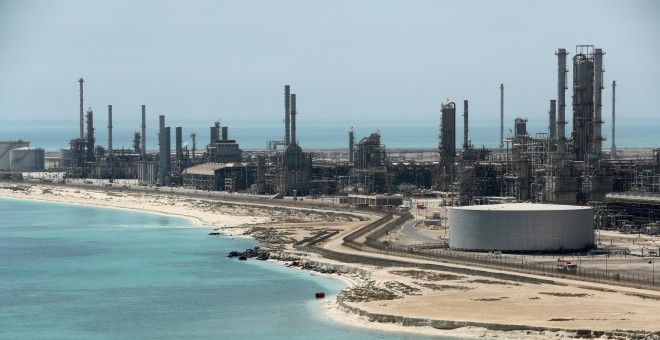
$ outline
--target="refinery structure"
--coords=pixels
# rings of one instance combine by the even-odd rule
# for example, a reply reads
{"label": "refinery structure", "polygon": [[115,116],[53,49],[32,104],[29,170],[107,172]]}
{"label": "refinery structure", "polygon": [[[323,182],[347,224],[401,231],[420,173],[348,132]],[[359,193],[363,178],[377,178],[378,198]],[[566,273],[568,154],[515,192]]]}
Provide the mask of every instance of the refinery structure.
{"label": "refinery structure", "polygon": [[[579,215],[580,222],[591,219],[596,228],[657,232],[660,213],[660,149],[653,149],[652,157],[627,159],[618,157],[615,141],[615,92],[616,82],[612,80],[611,151],[604,150],[603,126],[604,50],[590,45],[579,45],[572,55],[565,49],[557,49],[557,94],[549,102],[547,132],[531,134],[527,130],[528,117],[514,119],[512,137],[504,137],[504,84],[500,84],[500,148],[474,148],[469,138],[468,100],[439,102],[440,111],[437,155],[432,159],[403,159],[390,156],[377,131],[358,140],[352,128],[348,129],[346,158],[332,160],[321,152],[306,151],[297,138],[298,99],[289,84],[284,86],[283,113],[284,128],[282,140],[269,141],[267,150],[243,152],[237,140],[229,138],[229,128],[219,122],[210,122],[210,140],[196,140],[197,133],[188,134],[193,141],[184,146],[183,126],[169,127],[164,116],[159,116],[157,152],[149,152],[146,143],[146,106],[142,104],[140,131],[135,131],[131,149],[113,149],[112,105],[107,106],[108,143],[94,139],[96,112],[84,105],[84,79],[79,79],[79,135],[70,140],[69,147],[60,150],[58,160],[49,170],[64,171],[67,178],[132,179],[144,186],[173,186],[201,190],[234,192],[256,195],[317,197],[321,195],[345,197],[352,195],[373,195],[416,194],[444,196],[452,206],[476,206],[517,202],[547,204],[551,211]],[[44,170],[44,150],[30,147],[29,142],[0,142],[0,169],[6,177],[16,176],[16,172]],[[463,105],[463,142],[458,146],[456,115]],[[590,238],[579,232],[579,239],[571,244],[583,249],[593,246],[593,232]],[[459,232],[456,236],[457,249],[478,249]],[[557,205],[591,207],[590,213],[569,208],[567,213]],[[456,216],[470,216],[479,212],[468,209],[452,212]],[[566,129],[571,118],[572,132]],[[533,244],[535,248],[544,249],[542,245]]]}

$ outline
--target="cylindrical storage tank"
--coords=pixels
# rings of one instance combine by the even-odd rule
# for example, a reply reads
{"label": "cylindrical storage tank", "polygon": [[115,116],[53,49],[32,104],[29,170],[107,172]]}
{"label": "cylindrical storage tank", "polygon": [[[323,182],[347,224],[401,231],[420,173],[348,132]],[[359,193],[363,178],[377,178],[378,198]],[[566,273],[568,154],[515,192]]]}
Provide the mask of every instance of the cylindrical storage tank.
{"label": "cylindrical storage tank", "polygon": [[44,170],[44,149],[38,148],[23,147],[10,150],[10,170],[15,171],[37,171]]}
{"label": "cylindrical storage tank", "polygon": [[59,155],[60,167],[63,168],[70,167],[71,165],[71,149],[69,148],[61,148],[59,151]]}
{"label": "cylindrical storage tank", "polygon": [[529,252],[571,251],[591,249],[594,245],[593,209],[589,207],[562,205],[519,203],[457,207],[449,209],[449,245],[452,250],[486,251],[498,250],[502,251]]}

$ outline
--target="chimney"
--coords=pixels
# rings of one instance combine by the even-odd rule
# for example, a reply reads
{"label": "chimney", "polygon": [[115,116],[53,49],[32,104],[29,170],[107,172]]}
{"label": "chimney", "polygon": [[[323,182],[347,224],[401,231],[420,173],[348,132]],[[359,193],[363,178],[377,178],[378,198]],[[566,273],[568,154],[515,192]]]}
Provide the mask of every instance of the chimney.
{"label": "chimney", "polygon": [[180,162],[181,162],[183,157],[182,142],[182,128],[181,126],[177,126],[176,128],[175,126],[175,144],[176,152],[175,159],[177,166],[180,166]]}
{"label": "chimney", "polygon": [[504,149],[504,139],[503,135],[504,129],[503,124],[504,126],[504,115],[503,111],[504,99],[504,87],[502,83],[501,82],[500,88],[501,92],[500,105],[500,149]]}
{"label": "chimney", "polygon": [[557,137],[557,132],[556,111],[556,100],[550,100],[549,121],[549,138],[554,141]]}
{"label": "chimney", "polygon": [[142,137],[141,135],[142,141],[142,156],[146,155],[146,106],[142,104],[142,126],[141,124],[142,132]]}
{"label": "chimney", "polygon": [[557,153],[563,156],[566,152],[566,146],[565,127],[566,123],[565,112],[565,90],[567,89],[566,76],[567,71],[566,64],[566,60],[567,54],[566,49],[560,49],[555,53],[558,57],[558,90],[557,103],[558,107],[557,128]]}
{"label": "chimney", "polygon": [[289,85],[285,85],[285,137],[285,147],[289,145],[290,141],[290,87]]}
{"label": "chimney", "polygon": [[108,156],[112,156],[113,152],[112,139],[112,105],[108,105]]}
{"label": "chimney", "polygon": [[468,119],[468,100],[464,100],[464,139],[463,148],[464,150],[468,149],[469,145],[468,132],[469,134]]}
{"label": "chimney", "polygon": [[603,122],[602,119],[602,99],[603,79],[603,57],[604,53],[602,49],[595,49],[594,62],[594,105],[593,128],[593,134],[592,147],[593,157],[597,160],[602,157],[602,131],[601,131]]}
{"label": "chimney", "polygon": [[617,154],[615,140],[615,97],[616,81],[613,81],[612,84],[612,137],[611,152],[611,156],[612,160],[617,158]]}
{"label": "chimney", "polygon": [[79,82],[80,102],[80,135],[79,139],[84,139],[84,122],[83,101],[83,87],[84,79],[80,78],[78,82]]}
{"label": "chimney", "polygon": [[291,140],[290,139],[291,144],[296,145],[297,145],[296,136],[296,117],[297,113],[296,108],[296,94],[291,94],[291,108],[290,112],[291,120],[290,122],[291,126],[291,132],[290,136]]}

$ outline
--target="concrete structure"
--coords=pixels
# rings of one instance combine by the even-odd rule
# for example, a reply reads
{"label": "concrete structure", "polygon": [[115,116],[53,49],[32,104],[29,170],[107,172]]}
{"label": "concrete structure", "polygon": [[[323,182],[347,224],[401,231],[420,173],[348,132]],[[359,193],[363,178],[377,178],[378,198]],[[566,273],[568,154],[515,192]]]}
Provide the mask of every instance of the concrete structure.
{"label": "concrete structure", "polygon": [[209,163],[224,163],[241,162],[242,155],[242,151],[239,147],[239,144],[234,140],[218,140],[213,143],[209,145],[207,150],[209,159]]}
{"label": "concrete structure", "polygon": [[30,142],[24,141],[20,139],[16,141],[0,141],[0,170],[9,170],[11,162],[10,161],[10,150],[18,148],[29,147]]}
{"label": "concrete structure", "polygon": [[38,148],[22,147],[10,150],[10,170],[15,171],[44,171],[44,149]]}
{"label": "concrete structure", "polygon": [[366,207],[383,207],[387,206],[396,207],[403,204],[403,196],[372,195],[347,195],[347,204],[352,206],[359,207],[361,206]]}
{"label": "concrete structure", "polygon": [[498,250],[505,251],[519,251],[530,252],[543,251],[548,252],[580,250],[587,250],[594,247],[593,209],[589,207],[560,205],[516,203],[512,204],[485,205],[449,208],[449,222],[450,250],[487,251]]}
{"label": "concrete structure", "polygon": [[201,190],[217,190],[231,192],[245,190],[255,182],[256,166],[251,165],[244,163],[227,163],[223,164],[202,164],[185,169],[183,173],[183,187]]}

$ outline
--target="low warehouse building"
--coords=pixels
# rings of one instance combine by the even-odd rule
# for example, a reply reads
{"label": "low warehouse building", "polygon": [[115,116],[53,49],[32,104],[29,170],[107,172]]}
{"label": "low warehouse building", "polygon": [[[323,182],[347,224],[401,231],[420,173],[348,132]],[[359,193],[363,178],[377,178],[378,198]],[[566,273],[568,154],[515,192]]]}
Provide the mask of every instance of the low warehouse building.
{"label": "low warehouse building", "polygon": [[593,249],[594,243],[593,209],[589,207],[562,205],[519,203],[472,206],[449,208],[449,245],[452,250],[486,251],[501,250],[499,251],[530,252],[571,251]]}

